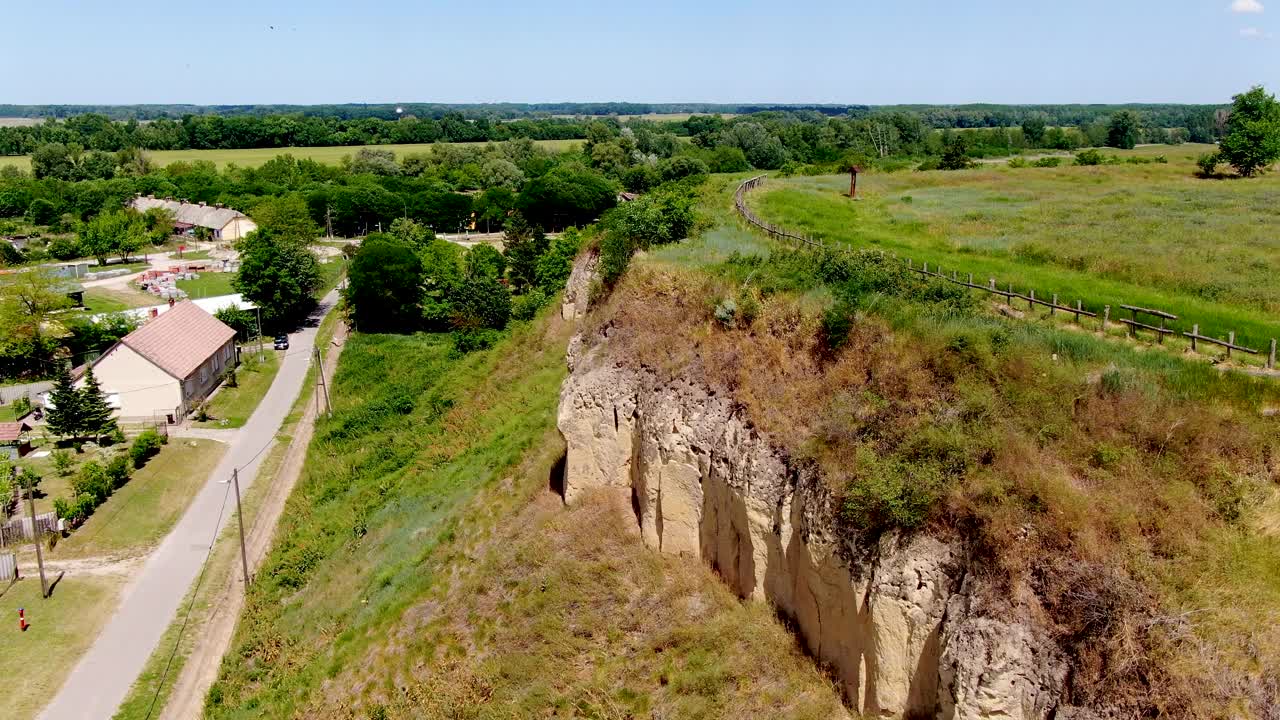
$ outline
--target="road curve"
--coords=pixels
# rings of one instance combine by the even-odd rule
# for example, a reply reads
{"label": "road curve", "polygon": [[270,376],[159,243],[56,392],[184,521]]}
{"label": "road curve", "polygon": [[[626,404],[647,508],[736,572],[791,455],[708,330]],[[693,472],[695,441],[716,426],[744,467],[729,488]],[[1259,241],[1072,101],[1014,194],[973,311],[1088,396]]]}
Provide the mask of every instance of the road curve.
{"label": "road curve", "polygon": [[[99,720],[113,716],[179,610],[179,605],[200,572],[211,544],[234,513],[234,497],[227,497],[232,469],[238,467],[242,493],[254,482],[262,459],[300,391],[312,356],[317,322],[290,336],[291,343],[272,386],[177,524],[147,560],[139,573],[124,590],[116,612],[39,717],[48,720]],[[313,318],[318,321],[337,303],[336,290],[322,300]]]}

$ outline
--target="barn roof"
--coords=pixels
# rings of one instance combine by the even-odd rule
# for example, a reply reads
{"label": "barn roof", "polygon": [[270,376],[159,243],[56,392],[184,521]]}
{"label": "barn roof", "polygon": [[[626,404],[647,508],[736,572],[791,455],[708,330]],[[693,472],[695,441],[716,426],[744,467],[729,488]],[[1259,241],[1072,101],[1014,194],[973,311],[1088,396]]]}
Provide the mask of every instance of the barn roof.
{"label": "barn roof", "polygon": [[0,443],[13,443],[18,441],[22,433],[29,431],[32,428],[24,422],[5,422],[0,424]]}
{"label": "barn roof", "polygon": [[235,331],[190,301],[183,301],[123,338],[120,342],[144,357],[177,379],[184,380],[235,336]]}
{"label": "barn roof", "polygon": [[234,219],[246,217],[243,213],[230,208],[206,205],[152,197],[135,197],[130,206],[141,213],[153,208],[165,208],[173,214],[175,224],[184,224],[188,226],[198,226],[220,230]]}

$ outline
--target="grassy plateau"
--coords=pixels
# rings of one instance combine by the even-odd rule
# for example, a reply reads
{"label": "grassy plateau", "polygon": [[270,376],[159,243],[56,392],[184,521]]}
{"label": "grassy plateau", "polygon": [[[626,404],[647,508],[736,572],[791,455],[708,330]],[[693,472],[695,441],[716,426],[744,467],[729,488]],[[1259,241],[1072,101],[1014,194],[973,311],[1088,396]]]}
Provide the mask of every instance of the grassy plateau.
{"label": "grassy plateau", "polygon": [[1250,180],[1203,180],[1193,176],[1195,158],[1209,146],[1144,147],[1130,152],[1103,151],[1126,159],[1166,155],[1167,163],[1016,169],[994,164],[971,170],[865,174],[859,179],[859,202],[848,200],[848,176],[770,178],[762,188],[748,195],[748,202],[764,220],[836,243],[863,248],[881,248],[949,272],[972,273],[979,284],[995,277],[1001,289],[1011,282],[1023,294],[1032,289],[1045,299],[1057,292],[1063,301],[1083,300],[1085,307],[1098,312],[1109,303],[1116,319],[1121,303],[1164,310],[1181,316],[1176,329],[1191,330],[1191,323],[1200,323],[1202,332],[1224,338],[1231,329],[1249,346],[1264,350],[1270,338],[1280,337],[1280,237],[1273,230],[1280,217],[1280,176],[1272,175]]}

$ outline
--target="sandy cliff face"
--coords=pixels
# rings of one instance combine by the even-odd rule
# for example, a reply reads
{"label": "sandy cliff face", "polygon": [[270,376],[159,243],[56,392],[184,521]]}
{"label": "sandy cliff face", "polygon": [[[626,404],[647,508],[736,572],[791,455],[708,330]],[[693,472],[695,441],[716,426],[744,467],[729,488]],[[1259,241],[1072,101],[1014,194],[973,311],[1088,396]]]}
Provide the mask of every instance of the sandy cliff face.
{"label": "sandy cliff face", "polygon": [[585,352],[578,340],[570,349],[571,375],[563,387],[558,422],[567,444],[564,490],[566,502],[577,502],[588,488],[614,488],[631,499],[641,537],[648,547],[667,553],[697,557],[711,565],[740,596],[770,602],[792,620],[809,651],[841,680],[850,706],[867,715],[890,717],[991,718],[1047,718],[1057,709],[1068,667],[1051,640],[1029,620],[985,612],[962,544],[921,534],[888,534],[858,543],[839,532],[837,499],[813,471],[794,465],[753,430],[731,400],[690,382],[663,382],[649,373],[617,366],[607,358],[607,343]]}

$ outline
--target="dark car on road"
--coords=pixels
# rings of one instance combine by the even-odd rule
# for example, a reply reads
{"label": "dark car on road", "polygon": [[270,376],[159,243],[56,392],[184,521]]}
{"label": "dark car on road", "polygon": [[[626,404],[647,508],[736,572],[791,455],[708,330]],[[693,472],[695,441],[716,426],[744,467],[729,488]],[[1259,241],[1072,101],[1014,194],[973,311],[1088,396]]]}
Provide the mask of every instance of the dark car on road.
{"label": "dark car on road", "polygon": [[286,335],[277,335],[274,340],[274,349],[279,350],[288,350],[290,346],[288,336]]}

